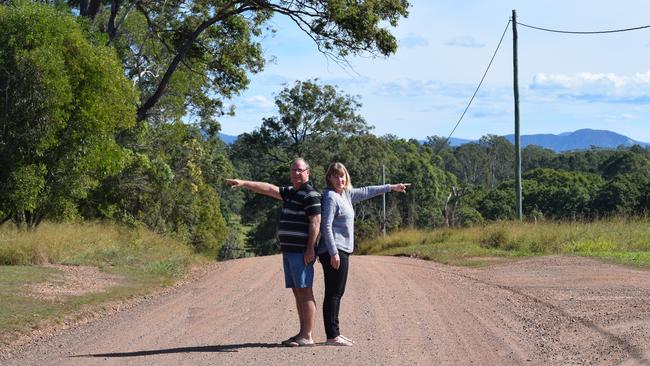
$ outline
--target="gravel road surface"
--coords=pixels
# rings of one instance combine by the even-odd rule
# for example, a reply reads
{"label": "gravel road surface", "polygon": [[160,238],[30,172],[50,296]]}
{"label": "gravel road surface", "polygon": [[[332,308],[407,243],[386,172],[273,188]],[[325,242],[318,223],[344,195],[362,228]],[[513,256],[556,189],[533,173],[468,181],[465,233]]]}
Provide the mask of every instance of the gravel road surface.
{"label": "gravel road surface", "polygon": [[[357,341],[353,347],[335,347],[318,344],[313,347],[285,348],[279,342],[297,332],[297,317],[291,291],[284,288],[280,255],[221,262],[200,278],[147,300],[131,308],[61,332],[47,339],[29,343],[17,349],[10,358],[0,359],[3,365],[406,365],[650,365],[650,271],[637,270],[577,257],[541,257],[477,269],[457,268],[411,258],[352,256],[349,280],[341,311],[341,333]],[[315,285],[318,308],[314,337],[319,344],[325,340],[320,310],[323,290],[321,267],[317,263]]]}

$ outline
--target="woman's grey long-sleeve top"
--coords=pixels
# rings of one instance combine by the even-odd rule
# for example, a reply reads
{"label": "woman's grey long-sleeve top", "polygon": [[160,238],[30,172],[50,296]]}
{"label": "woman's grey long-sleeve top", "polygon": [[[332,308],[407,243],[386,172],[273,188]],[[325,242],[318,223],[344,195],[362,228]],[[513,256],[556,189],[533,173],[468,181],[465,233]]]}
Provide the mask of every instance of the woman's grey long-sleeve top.
{"label": "woman's grey long-sleeve top", "polygon": [[323,194],[322,201],[321,228],[321,237],[318,249],[318,255],[327,252],[333,257],[339,251],[343,251],[347,253],[352,253],[354,249],[354,211],[353,204],[390,191],[390,185],[370,186],[345,190],[340,194],[331,189],[326,189]]}

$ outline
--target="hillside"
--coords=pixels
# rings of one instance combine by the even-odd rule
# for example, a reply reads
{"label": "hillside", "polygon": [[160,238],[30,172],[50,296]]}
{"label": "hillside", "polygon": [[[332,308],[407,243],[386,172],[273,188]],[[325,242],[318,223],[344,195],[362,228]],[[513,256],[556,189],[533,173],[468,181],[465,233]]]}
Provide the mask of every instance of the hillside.
{"label": "hillside", "polygon": [[[613,132],[605,130],[582,129],[572,132],[567,132],[556,135],[554,134],[544,134],[522,135],[521,140],[522,148],[531,145],[536,145],[553,150],[557,152],[588,149],[594,147],[608,149],[614,149],[622,146],[629,147],[635,145],[640,145],[645,147],[649,147],[650,143],[637,141],[629,137]],[[474,140],[465,139],[452,137],[449,141],[450,145],[455,147],[467,143],[474,142]],[[230,144],[237,140],[237,136],[224,134],[220,134],[221,139],[227,144]],[[514,144],[514,135],[506,135],[505,138]],[[424,138],[419,142],[425,142]]]}

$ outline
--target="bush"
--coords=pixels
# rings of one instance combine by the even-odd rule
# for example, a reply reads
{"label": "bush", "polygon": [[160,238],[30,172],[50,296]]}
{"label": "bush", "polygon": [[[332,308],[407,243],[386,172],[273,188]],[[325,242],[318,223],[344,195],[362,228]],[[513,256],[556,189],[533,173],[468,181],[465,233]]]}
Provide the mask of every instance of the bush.
{"label": "bush", "polygon": [[485,218],[481,215],[478,211],[471,207],[466,207],[464,206],[459,209],[457,213],[458,219],[459,224],[464,227],[467,227],[483,223]]}
{"label": "bush", "polygon": [[480,246],[484,248],[498,249],[499,248],[505,249],[508,245],[508,235],[507,231],[503,228],[500,227],[495,229],[489,230],[484,237],[480,239]]}

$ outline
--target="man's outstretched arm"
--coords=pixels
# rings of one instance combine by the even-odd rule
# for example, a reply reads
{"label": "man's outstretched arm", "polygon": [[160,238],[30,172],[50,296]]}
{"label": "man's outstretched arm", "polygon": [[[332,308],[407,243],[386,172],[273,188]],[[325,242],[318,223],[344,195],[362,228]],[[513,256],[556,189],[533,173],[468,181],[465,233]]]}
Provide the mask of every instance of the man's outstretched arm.
{"label": "man's outstretched arm", "polygon": [[252,191],[256,193],[266,195],[279,200],[282,200],[280,193],[279,187],[269,183],[263,182],[251,181],[235,179],[226,179],[226,183],[233,188],[237,188],[241,187]]}

